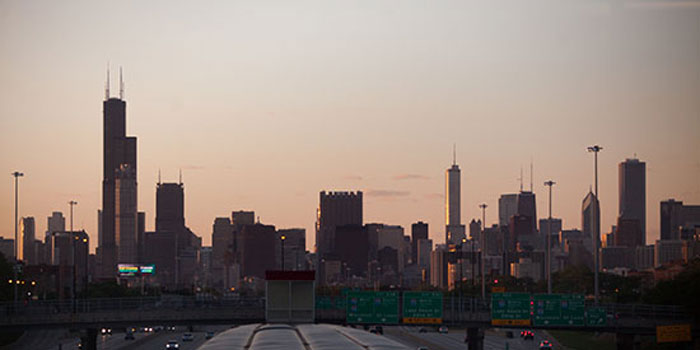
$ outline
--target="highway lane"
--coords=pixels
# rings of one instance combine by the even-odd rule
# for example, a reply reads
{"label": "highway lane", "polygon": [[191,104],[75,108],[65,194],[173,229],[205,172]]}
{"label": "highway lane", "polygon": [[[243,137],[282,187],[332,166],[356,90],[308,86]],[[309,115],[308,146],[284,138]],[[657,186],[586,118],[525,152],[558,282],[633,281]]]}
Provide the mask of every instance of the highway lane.
{"label": "highway lane", "polygon": [[[165,345],[171,340],[177,341],[179,345],[179,350],[194,350],[206,342],[206,332],[211,331],[218,333],[226,329],[230,328],[230,326],[196,326],[192,332],[188,331],[186,327],[177,327],[175,331],[163,331],[155,333],[150,337],[141,342],[135,342],[127,349],[132,350],[150,350],[165,349]],[[182,336],[186,333],[191,333],[194,337],[193,341],[182,342]]]}
{"label": "highway lane", "polygon": [[[429,328],[427,333],[418,333],[418,327],[407,327],[397,326],[395,327],[385,327],[385,335],[390,338],[410,347],[416,349],[421,346],[426,347],[430,350],[468,350],[467,344],[464,342],[465,336],[465,329],[450,330],[447,334],[439,334],[433,328]],[[520,329],[513,329],[513,338],[506,338],[505,334],[505,330],[486,330],[484,338],[484,350],[501,350],[506,349],[506,343],[509,350],[537,350],[540,342],[541,341],[548,338],[543,332],[535,331],[535,340],[525,340],[519,337]]]}

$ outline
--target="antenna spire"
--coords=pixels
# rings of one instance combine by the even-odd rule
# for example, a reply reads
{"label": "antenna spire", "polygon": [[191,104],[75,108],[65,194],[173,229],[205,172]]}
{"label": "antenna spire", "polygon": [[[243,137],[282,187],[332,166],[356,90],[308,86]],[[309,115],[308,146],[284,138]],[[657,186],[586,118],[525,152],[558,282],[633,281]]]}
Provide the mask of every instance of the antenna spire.
{"label": "antenna spire", "polygon": [[183,170],[179,169],[179,182],[181,186],[182,184],[182,171]]}
{"label": "antenna spire", "polygon": [[521,164],[520,171],[520,177],[518,179],[520,183],[520,192],[523,192],[523,171],[522,166]]}
{"label": "antenna spire", "polygon": [[456,165],[456,143],[454,143],[453,146],[453,165]]}
{"label": "antenna spire", "polygon": [[530,168],[531,175],[530,173],[531,178],[530,187],[530,192],[533,192],[533,162],[531,157]]}
{"label": "antenna spire", "polygon": [[120,66],[119,70],[120,88],[119,98],[122,100],[124,99],[124,85],[122,73],[122,67]]}
{"label": "antenna spire", "polygon": [[105,100],[108,100],[110,97],[110,71],[109,64],[108,62],[107,69],[107,75],[105,87]]}
{"label": "antenna spire", "polygon": [[161,170],[159,167],[158,172],[158,185],[162,184],[161,183]]}

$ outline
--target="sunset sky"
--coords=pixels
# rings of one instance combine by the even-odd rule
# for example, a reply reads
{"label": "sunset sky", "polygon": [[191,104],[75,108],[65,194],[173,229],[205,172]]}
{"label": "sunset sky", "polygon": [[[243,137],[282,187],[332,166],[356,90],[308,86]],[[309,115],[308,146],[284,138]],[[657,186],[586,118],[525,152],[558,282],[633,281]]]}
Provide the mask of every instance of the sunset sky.
{"label": "sunset sky", "polygon": [[365,190],[364,221],[403,225],[408,235],[412,221],[425,220],[436,243],[444,242],[444,172],[451,164],[453,143],[462,172],[462,223],[481,216],[478,203],[488,203],[487,223],[497,223],[498,196],[518,191],[521,165],[529,188],[529,165],[532,158],[539,217],[547,216],[545,180],[555,180],[553,216],[563,218],[564,228],[581,228],[581,203],[593,182],[593,157],[585,147],[598,143],[605,149],[599,154],[602,232],[608,232],[618,216],[617,163],[635,155],[647,163],[647,243],[659,237],[659,201],[670,198],[700,205],[700,1],[598,1],[594,0],[468,1],[131,1],[0,1],[0,164],[6,179],[0,182],[0,237],[13,237],[13,170],[26,173],[20,181],[20,216],[35,216],[38,236],[42,240],[51,211],[69,212],[68,200],[76,200],[75,227],[89,231],[92,249],[97,243],[97,211],[101,205],[102,147],[102,105],[107,65],[112,66],[112,95],[118,94],[118,68],[123,66],[126,86],[127,134],[138,137],[139,210],[147,212],[147,230],[154,230],[155,188],[159,168],[164,181],[176,181],[181,168],[185,186],[186,224],[210,246],[213,218],[230,215],[232,210],[254,210],[262,222],[282,228],[302,227],[307,229],[307,248],[313,248],[315,215],[320,190]]}

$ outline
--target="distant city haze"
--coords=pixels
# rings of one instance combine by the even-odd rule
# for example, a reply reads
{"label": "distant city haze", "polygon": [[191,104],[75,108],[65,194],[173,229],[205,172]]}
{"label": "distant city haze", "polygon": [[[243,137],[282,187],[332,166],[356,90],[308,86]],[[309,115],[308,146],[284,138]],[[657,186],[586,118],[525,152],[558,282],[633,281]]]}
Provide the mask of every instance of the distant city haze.
{"label": "distant city haze", "polygon": [[602,234],[609,232],[618,215],[618,163],[635,156],[646,163],[646,242],[658,240],[660,201],[671,198],[700,205],[700,1],[534,1],[348,1],[242,1],[211,4],[170,2],[0,1],[0,160],[5,178],[0,183],[0,237],[13,238],[14,187],[11,172],[19,170],[20,217],[34,216],[37,238],[42,238],[51,212],[60,210],[69,221],[69,201],[75,200],[74,227],[88,231],[92,251],[97,243],[98,210],[101,206],[103,134],[102,111],[107,65],[112,69],[112,92],[116,96],[119,66],[124,68],[127,135],[138,137],[138,211],[146,211],[146,230],[154,231],[156,186],[160,169],[163,182],[176,182],[181,168],[187,226],[209,246],[215,217],[230,217],[232,211],[253,210],[263,223],[282,228],[305,227],[307,249],[313,249],[319,191],[363,191],[363,220],[403,226],[406,233],[419,220],[428,223],[434,243],[445,242],[445,172],[452,164],[454,142],[461,174],[461,224],[482,216],[477,204],[486,203],[486,224],[498,223],[498,196],[518,192],[520,168],[524,169],[524,189],[530,190],[530,161],[534,164],[533,190],[537,195],[538,218],[546,218],[548,205],[544,181],[553,179],[553,216],[563,220],[563,229],[581,228],[581,204],[593,183],[593,155],[585,147],[599,143],[599,190]]}

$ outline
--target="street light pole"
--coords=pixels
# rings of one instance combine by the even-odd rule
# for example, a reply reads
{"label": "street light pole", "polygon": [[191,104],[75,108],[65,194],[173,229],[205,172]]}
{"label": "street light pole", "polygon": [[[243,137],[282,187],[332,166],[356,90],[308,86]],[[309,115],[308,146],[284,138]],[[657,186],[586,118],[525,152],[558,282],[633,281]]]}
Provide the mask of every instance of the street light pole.
{"label": "street light pole", "polygon": [[[594,301],[596,305],[599,303],[599,268],[600,234],[600,216],[597,221],[596,235],[595,239],[594,276]],[[594,152],[594,162],[595,184],[595,195],[600,207],[600,200],[598,192],[598,165],[597,158],[598,152],[603,149],[600,145],[595,145],[587,148],[588,152]]]}
{"label": "street light pole", "polygon": [[76,249],[75,244],[78,238],[74,233],[73,228],[73,208],[78,202],[72,200],[68,203],[70,207],[70,238],[72,254],[72,273],[71,296],[71,300],[73,308],[73,312],[75,312],[76,285],[77,274],[76,273],[77,270],[76,265],[77,260],[76,257]]}
{"label": "street light pole", "polygon": [[484,258],[486,251],[486,246],[485,229],[486,225],[485,218],[485,212],[487,207],[487,203],[483,203],[478,206],[482,209],[482,227],[480,241],[481,239],[481,252],[480,256],[481,256],[480,260],[481,274],[481,292],[482,300],[486,299],[485,298],[485,269],[484,262],[485,262]]}
{"label": "street light pole", "polygon": [[284,243],[286,239],[286,237],[287,236],[283,235],[280,237],[281,241],[281,268],[283,272],[284,270]]}
{"label": "street light pole", "polygon": [[14,301],[17,302],[18,300],[18,284],[16,283],[18,278],[19,259],[19,255],[18,216],[18,178],[24,176],[24,174],[20,172],[16,171],[11,174],[15,179],[15,201],[14,224],[14,235],[15,239],[14,243],[15,263],[13,268],[14,272],[14,282],[15,280],[14,289]]}
{"label": "street light pole", "polygon": [[550,180],[544,183],[544,185],[549,187],[549,209],[548,228],[546,240],[546,261],[547,283],[547,293],[550,294],[552,293],[551,268],[551,249],[552,211],[552,187],[555,183],[554,181]]}

